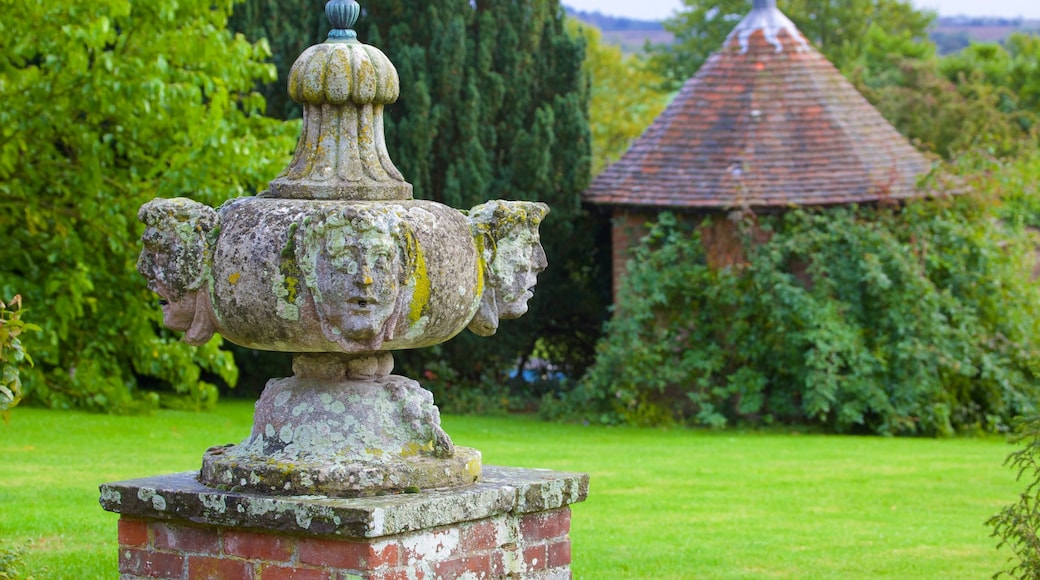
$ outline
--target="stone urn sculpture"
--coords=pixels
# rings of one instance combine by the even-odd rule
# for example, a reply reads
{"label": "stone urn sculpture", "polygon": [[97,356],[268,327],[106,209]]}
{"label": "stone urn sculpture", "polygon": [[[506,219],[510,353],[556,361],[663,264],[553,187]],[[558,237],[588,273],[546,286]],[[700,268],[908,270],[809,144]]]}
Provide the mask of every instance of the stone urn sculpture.
{"label": "stone urn sculpture", "polygon": [[383,135],[383,108],[398,98],[400,86],[396,69],[381,51],[358,41],[352,27],[361,9],[354,0],[331,0],[325,8],[333,27],[327,42],[308,48],[292,66],[289,83],[290,96],[304,106],[303,129],[292,163],[259,196],[234,199],[217,209],[183,198],[152,200],[140,208],[139,219],[146,225],[138,268],[161,299],[165,326],[185,333],[186,342],[202,345],[216,333],[237,344],[256,349],[295,353],[292,377],[271,380],[258,400],[251,435],[239,444],[209,449],[203,459],[200,482],[210,487],[273,494],[353,497],[467,485],[481,478],[481,456],[477,450],[455,446],[443,429],[431,394],[412,379],[392,374],[392,350],[428,347],[448,340],[467,328],[482,336],[493,335],[500,320],[524,315],[539,273],[547,266],[537,228],[549,209],[541,202],[491,201],[466,211],[412,198],[412,189],[390,159]]}

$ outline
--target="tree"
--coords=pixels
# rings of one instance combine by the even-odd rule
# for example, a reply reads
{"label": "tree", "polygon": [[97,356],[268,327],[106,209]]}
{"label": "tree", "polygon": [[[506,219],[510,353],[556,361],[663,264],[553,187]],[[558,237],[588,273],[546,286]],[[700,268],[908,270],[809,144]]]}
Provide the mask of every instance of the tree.
{"label": "tree", "polygon": [[[889,34],[909,37],[919,41],[928,40],[927,30],[934,17],[933,13],[916,11],[906,0],[790,0],[782,4],[782,11],[794,22],[809,41],[840,69],[857,58],[868,46],[863,41],[872,26]],[[725,39],[741,19],[751,11],[751,0],[682,0],[686,8],[664,24],[665,28],[676,36],[674,44],[650,46],[652,67],[668,79],[668,87],[677,88],[694,75],[710,54],[720,49]]]}
{"label": "tree", "polygon": [[1040,116],[1040,81],[1035,73],[1040,67],[1040,39],[1037,35],[1016,33],[1011,35],[1004,44],[990,43],[974,43],[962,51],[949,55],[941,60],[940,69],[946,78],[961,85],[974,81],[978,81],[995,89],[995,109],[1013,118],[1023,132],[1027,133],[1033,131]]}
{"label": "tree", "polygon": [[271,50],[271,59],[278,77],[265,80],[256,87],[267,103],[267,115],[278,119],[293,119],[302,116],[302,107],[289,98],[287,88],[288,74],[294,62],[305,49],[325,39],[329,29],[328,22],[322,9],[322,3],[316,0],[288,0],[270,1],[238,0],[228,23],[229,29],[243,34],[252,41],[267,41]]}
{"label": "tree", "polygon": [[254,191],[278,172],[292,152],[294,127],[260,117],[264,100],[252,91],[256,81],[273,76],[265,43],[253,44],[224,30],[232,0],[158,0],[146,3],[123,0],[75,0],[59,3],[0,0],[4,14],[0,27],[0,220],[6,239],[0,250],[0,295],[23,294],[43,332],[24,340],[34,354],[35,366],[22,372],[30,396],[51,407],[80,406],[121,412],[156,404],[161,397],[145,390],[161,389],[163,403],[197,406],[212,402],[217,390],[202,377],[204,372],[233,383],[237,371],[217,339],[196,349],[163,329],[155,297],[134,269],[142,228],[135,219],[139,205],[154,197],[188,196],[211,204]]}
{"label": "tree", "polygon": [[610,164],[618,160],[629,147],[667,106],[671,96],[659,88],[663,83],[663,79],[648,69],[645,60],[637,56],[625,56],[620,48],[603,43],[601,31],[593,26],[572,19],[567,23],[572,34],[580,34],[586,42],[586,53],[583,68],[590,78],[591,88],[589,103],[589,115],[592,138],[592,174],[596,175]]}

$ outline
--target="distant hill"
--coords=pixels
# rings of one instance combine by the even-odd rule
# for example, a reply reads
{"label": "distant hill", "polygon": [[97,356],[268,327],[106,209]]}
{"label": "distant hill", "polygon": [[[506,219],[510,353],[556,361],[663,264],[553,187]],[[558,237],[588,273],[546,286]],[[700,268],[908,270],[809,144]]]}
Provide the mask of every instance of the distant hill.
{"label": "distant hill", "polygon": [[[956,51],[968,45],[971,41],[1000,42],[1015,32],[1040,33],[1040,20],[1029,20],[1018,18],[951,16],[942,16],[937,19],[930,34],[943,54]],[[641,52],[647,40],[654,44],[667,44],[673,41],[673,35],[665,30],[662,21],[642,20],[606,15],[599,12],[589,12],[577,10],[564,6],[568,14],[575,18],[598,28],[603,32],[605,42],[619,46],[627,53]]]}
{"label": "distant hill", "polygon": [[642,51],[647,40],[655,44],[670,44],[673,40],[673,35],[665,30],[661,21],[639,20],[605,15],[599,12],[588,12],[576,10],[565,6],[567,13],[572,17],[596,27],[603,32],[604,41],[610,44],[620,46],[625,53],[634,53]]}
{"label": "distant hill", "polygon": [[971,41],[984,42],[1001,42],[1015,32],[1030,33],[1037,33],[1040,29],[1040,21],[1017,18],[946,16],[937,18],[930,35],[939,48],[940,53],[945,54],[959,50],[967,46]]}

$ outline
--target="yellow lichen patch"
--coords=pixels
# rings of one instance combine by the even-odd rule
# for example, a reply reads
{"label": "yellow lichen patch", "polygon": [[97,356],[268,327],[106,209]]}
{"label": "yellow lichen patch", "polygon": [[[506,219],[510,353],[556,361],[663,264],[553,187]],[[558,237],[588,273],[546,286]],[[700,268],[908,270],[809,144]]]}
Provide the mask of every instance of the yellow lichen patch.
{"label": "yellow lichen patch", "polygon": [[477,268],[477,273],[476,296],[479,297],[483,295],[485,282],[485,269],[487,266],[485,255],[485,237],[482,235],[477,235],[474,240],[476,245],[478,261]]}
{"label": "yellow lichen patch", "polygon": [[236,273],[231,274],[228,278],[229,283],[232,285],[236,285],[239,281],[241,278],[241,274],[236,272]]}
{"label": "yellow lichen patch", "polygon": [[420,246],[413,236],[409,236],[409,245],[414,257],[413,286],[414,290],[410,307],[408,320],[410,325],[417,323],[422,318],[422,312],[431,299],[431,286],[425,257]]}
{"label": "yellow lichen patch", "polygon": [[285,300],[291,304],[296,302],[298,285],[299,285],[299,279],[294,276],[289,276],[284,279],[284,286],[287,293]]}
{"label": "yellow lichen patch", "polygon": [[423,452],[431,452],[435,446],[432,440],[422,444],[412,442],[406,443],[402,448],[400,455],[403,458],[418,456]]}
{"label": "yellow lichen patch", "polygon": [[376,458],[381,458],[384,452],[382,449],[376,448],[367,448],[366,451],[368,454]]}
{"label": "yellow lichen patch", "polygon": [[465,468],[467,473],[474,478],[474,481],[481,476],[482,470],[482,461],[478,458],[473,458],[467,462]]}

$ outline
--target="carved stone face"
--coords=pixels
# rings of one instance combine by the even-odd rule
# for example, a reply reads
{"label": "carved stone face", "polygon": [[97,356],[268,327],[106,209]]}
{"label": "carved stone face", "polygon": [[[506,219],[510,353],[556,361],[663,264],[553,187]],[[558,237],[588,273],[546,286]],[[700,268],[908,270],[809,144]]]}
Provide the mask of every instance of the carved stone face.
{"label": "carved stone face", "polygon": [[160,296],[165,326],[175,331],[188,331],[196,319],[199,290],[204,284],[203,276],[206,247],[206,234],[215,222],[215,215],[212,209],[187,199],[156,199],[143,206],[139,218],[147,224],[142,239],[143,247],[137,262],[137,271],[147,278],[148,288]]}
{"label": "carved stone face", "polygon": [[483,248],[486,271],[487,286],[484,290],[478,309],[467,328],[481,336],[492,336],[497,330],[499,319],[515,319],[526,313],[528,309],[528,301],[532,298],[538,275],[547,267],[547,259],[539,238],[538,227],[549,210],[545,204],[539,203],[495,200],[475,207],[469,213],[471,228]]}
{"label": "carved stone face", "polygon": [[537,231],[537,224],[532,227],[519,227],[504,238],[498,240],[496,255],[491,265],[493,276],[493,286],[496,296],[499,318],[506,319],[518,318],[528,311],[528,302],[533,296],[538,274],[547,268],[547,259]]}
{"label": "carved stone face", "polygon": [[317,275],[316,283],[322,297],[321,303],[317,305],[319,315],[332,333],[353,341],[366,342],[383,333],[384,327],[394,312],[400,288],[401,263],[398,248],[388,231],[375,230],[359,233],[341,229],[333,231],[343,234],[326,241],[326,251],[318,255],[316,267]]}

